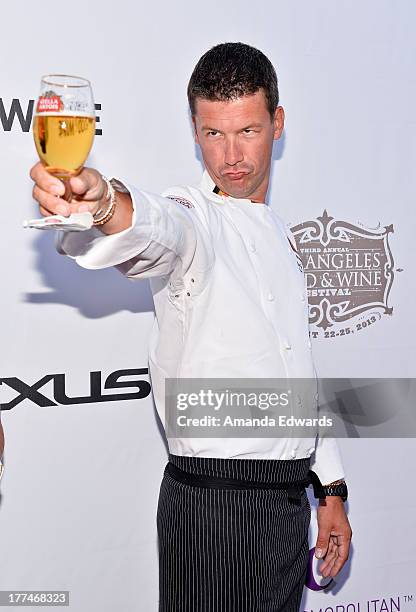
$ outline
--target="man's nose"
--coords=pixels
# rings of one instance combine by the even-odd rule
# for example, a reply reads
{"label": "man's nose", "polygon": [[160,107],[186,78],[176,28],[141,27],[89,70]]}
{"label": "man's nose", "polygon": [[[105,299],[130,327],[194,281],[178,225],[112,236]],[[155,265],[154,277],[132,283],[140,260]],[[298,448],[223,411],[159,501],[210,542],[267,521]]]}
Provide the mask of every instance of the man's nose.
{"label": "man's nose", "polygon": [[233,139],[227,139],[225,143],[224,160],[225,164],[232,166],[243,160],[243,153],[236,139],[232,138]]}

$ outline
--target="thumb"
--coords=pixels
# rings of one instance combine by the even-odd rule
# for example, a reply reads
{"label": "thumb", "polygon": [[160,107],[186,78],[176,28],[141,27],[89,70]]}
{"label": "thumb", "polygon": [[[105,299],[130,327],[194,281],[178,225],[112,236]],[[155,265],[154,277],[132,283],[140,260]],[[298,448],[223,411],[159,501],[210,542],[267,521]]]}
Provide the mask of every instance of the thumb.
{"label": "thumb", "polygon": [[70,185],[73,193],[79,196],[83,196],[88,200],[97,200],[103,198],[103,182],[98,172],[92,169],[84,168],[78,175],[70,179]]}
{"label": "thumb", "polygon": [[330,531],[322,528],[318,529],[318,535],[315,547],[315,556],[319,559],[324,557],[327,551],[329,543]]}

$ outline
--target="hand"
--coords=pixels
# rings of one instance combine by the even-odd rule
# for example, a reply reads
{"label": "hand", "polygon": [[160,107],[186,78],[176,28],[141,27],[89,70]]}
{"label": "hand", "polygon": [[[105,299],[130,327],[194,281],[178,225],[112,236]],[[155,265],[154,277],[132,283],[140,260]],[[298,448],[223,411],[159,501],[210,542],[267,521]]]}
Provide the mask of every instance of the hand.
{"label": "hand", "polygon": [[[326,496],[325,500],[320,500],[317,511],[318,531],[318,535],[315,550],[315,556],[324,559],[320,567],[320,571],[323,576],[336,576],[345,563],[348,558],[352,532],[344,507],[344,503],[340,496]],[[323,552],[319,556],[319,548]]]}
{"label": "hand", "polygon": [[40,161],[31,168],[30,175],[35,184],[33,191],[33,197],[39,204],[40,213],[44,216],[49,216],[55,214],[66,216],[76,212],[84,212],[88,211],[94,214],[100,208],[101,200],[107,195],[107,186],[101,175],[97,170],[89,168],[83,168],[81,172],[76,176],[68,180],[73,194],[70,202],[63,199],[65,192],[65,186],[63,182],[49,173]]}

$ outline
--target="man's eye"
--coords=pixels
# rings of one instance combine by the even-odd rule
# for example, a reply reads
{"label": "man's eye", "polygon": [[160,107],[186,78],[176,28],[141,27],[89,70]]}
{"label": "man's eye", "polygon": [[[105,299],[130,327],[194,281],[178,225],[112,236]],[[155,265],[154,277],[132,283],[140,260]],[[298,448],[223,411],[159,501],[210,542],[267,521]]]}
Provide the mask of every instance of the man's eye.
{"label": "man's eye", "polygon": [[220,133],[217,131],[215,131],[211,130],[213,131],[208,131],[207,134],[209,136],[216,136]]}
{"label": "man's eye", "polygon": [[248,128],[243,130],[245,132],[243,133],[249,134],[247,133],[252,133],[255,131],[252,129]]}

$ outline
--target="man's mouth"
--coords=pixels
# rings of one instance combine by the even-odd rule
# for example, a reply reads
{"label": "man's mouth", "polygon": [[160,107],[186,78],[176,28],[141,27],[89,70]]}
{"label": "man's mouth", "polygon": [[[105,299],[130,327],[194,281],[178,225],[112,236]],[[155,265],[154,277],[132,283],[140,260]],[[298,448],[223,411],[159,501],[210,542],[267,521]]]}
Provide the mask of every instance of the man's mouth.
{"label": "man's mouth", "polygon": [[243,172],[238,172],[234,173],[227,173],[226,175],[227,179],[234,181],[239,180],[245,176],[246,176],[247,173]]}

